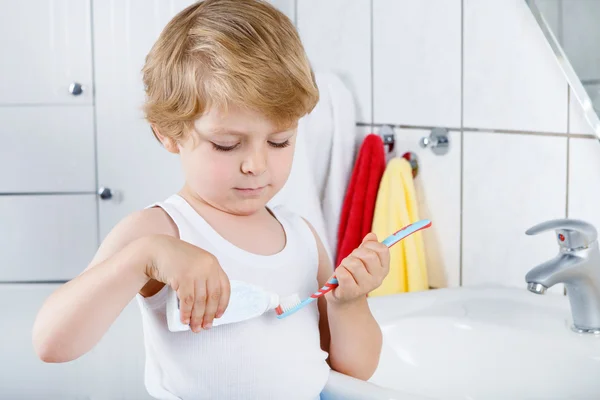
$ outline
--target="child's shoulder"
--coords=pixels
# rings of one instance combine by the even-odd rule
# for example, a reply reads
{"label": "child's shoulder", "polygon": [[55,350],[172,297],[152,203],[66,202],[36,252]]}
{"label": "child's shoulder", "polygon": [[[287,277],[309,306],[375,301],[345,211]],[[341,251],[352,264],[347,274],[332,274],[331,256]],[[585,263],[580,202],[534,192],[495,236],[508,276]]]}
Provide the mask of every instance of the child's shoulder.
{"label": "child's shoulder", "polygon": [[165,211],[158,207],[152,207],[133,212],[125,217],[115,225],[103,241],[88,268],[103,261],[134,241],[143,237],[151,235],[166,235],[175,237],[179,237],[179,233],[177,227],[173,221]]}
{"label": "child's shoulder", "polygon": [[121,220],[111,231],[111,235],[122,237],[126,239],[134,239],[142,236],[156,234],[161,234],[178,237],[178,229],[171,217],[160,207],[151,207],[133,212]]}

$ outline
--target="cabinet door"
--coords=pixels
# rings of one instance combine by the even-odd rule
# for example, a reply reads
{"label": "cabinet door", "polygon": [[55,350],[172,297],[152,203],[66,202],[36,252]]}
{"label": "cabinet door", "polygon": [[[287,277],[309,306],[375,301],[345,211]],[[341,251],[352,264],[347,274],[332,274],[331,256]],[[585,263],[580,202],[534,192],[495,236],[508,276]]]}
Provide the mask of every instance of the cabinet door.
{"label": "cabinet door", "polygon": [[97,231],[96,196],[91,194],[88,195],[0,195],[0,281],[43,281],[68,280],[79,274],[90,262],[98,246]]}
{"label": "cabinet door", "polygon": [[117,400],[151,400],[144,386],[144,347],[141,317],[139,307],[135,300],[129,303],[99,342],[93,349],[76,360],[65,363],[44,363],[37,356],[32,345],[31,333],[35,318],[44,302],[61,285],[55,284],[1,284],[0,289],[0,318],[3,328],[0,332],[0,374],[0,399],[48,399],[75,400],[94,399]]}
{"label": "cabinet door", "polygon": [[74,107],[70,106],[38,106],[24,107],[0,106],[0,143],[4,144],[0,148],[0,193],[81,192],[95,193],[95,170],[93,106]]}
{"label": "cabinet door", "polygon": [[[35,104],[92,104],[92,90],[91,14],[89,0],[0,0],[0,54],[2,54],[2,74],[0,74],[0,105]],[[82,87],[81,95],[74,89],[72,95],[69,90],[72,83],[79,83]]]}
{"label": "cabinet door", "polygon": [[113,198],[99,201],[100,235],[102,239],[121,218],[135,210],[140,209],[177,191],[183,183],[178,157],[167,152],[154,138],[149,125],[144,119],[141,110],[144,98],[144,93],[141,72],[146,55],[168,21],[178,12],[190,4],[191,0],[125,0],[121,1],[93,1],[96,92],[98,170],[98,185],[112,189]]}

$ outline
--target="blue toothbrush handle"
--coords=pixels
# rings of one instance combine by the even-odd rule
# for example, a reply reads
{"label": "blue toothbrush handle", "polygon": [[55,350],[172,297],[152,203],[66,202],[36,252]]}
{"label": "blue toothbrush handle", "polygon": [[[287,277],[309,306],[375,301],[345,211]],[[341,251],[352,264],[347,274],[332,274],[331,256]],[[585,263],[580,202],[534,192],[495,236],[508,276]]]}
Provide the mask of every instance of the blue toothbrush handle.
{"label": "blue toothbrush handle", "polygon": [[390,247],[397,243],[401,240],[410,235],[420,230],[427,228],[431,226],[431,221],[427,219],[422,220],[418,221],[405,227],[383,240],[382,243],[389,247]]}

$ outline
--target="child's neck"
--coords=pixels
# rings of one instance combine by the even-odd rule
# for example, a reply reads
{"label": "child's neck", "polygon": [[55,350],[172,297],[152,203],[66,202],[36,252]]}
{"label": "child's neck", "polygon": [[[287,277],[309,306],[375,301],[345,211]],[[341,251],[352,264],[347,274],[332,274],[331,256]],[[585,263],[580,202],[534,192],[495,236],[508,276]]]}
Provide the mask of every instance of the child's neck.
{"label": "child's neck", "polygon": [[267,209],[266,205],[250,215],[239,215],[222,210],[183,190],[178,194],[183,197],[198,214],[222,237],[239,248],[255,254],[267,255],[276,254],[284,248],[286,241],[285,231],[273,214]]}
{"label": "child's neck", "polygon": [[210,203],[190,190],[186,186],[180,190],[178,194],[186,200],[199,215],[203,217],[213,215],[217,216],[221,218],[250,222],[254,220],[264,220],[265,216],[275,218],[267,208],[266,204],[256,210],[255,212],[247,214],[236,213],[235,211],[231,211],[224,207]]}

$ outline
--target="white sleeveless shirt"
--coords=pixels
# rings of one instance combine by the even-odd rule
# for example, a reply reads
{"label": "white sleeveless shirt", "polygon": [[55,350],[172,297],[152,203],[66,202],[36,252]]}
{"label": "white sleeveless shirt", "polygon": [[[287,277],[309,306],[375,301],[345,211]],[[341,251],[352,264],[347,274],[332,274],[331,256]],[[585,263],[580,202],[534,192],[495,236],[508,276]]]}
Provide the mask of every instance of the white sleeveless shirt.
{"label": "white sleeveless shirt", "polygon": [[[202,332],[169,332],[166,319],[166,304],[167,284],[158,293],[150,297],[136,296],[141,310],[146,354],[145,373],[145,385],[150,395],[158,399],[272,399],[318,400],[329,376],[329,367],[326,361],[327,353],[320,349],[319,316],[316,302],[295,314],[279,321],[272,310],[257,318],[238,323],[217,326]],[[161,207],[172,219],[179,229],[180,239],[195,245],[213,254],[230,279],[248,282],[284,296],[297,293],[304,299],[317,289],[318,250],[313,233],[303,219],[280,206],[270,210],[286,231],[285,248],[275,255],[265,256],[251,253],[237,247],[222,237],[179,195],[173,195],[166,200],[152,205]]]}

